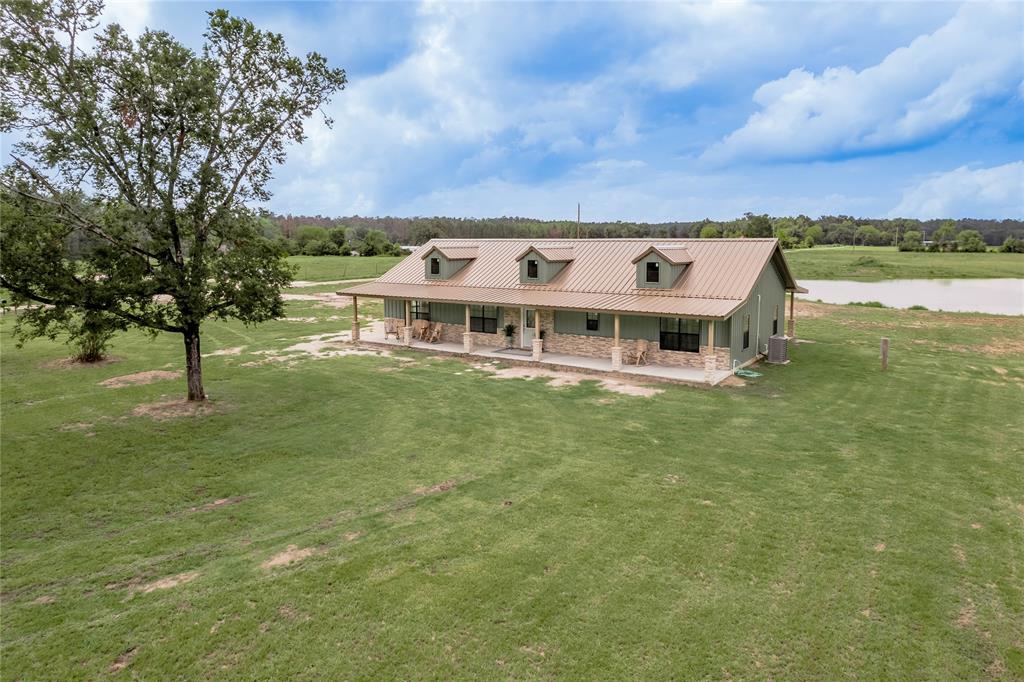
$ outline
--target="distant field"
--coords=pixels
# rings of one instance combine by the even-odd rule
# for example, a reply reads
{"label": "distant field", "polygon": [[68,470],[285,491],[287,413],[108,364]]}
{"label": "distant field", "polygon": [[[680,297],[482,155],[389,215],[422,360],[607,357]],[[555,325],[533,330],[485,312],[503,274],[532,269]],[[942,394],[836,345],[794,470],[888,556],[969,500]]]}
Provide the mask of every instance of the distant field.
{"label": "distant field", "polygon": [[798,279],[841,279],[864,280],[930,278],[1024,278],[1024,254],[986,253],[950,253],[900,252],[894,247],[818,247],[786,251],[786,258]]}
{"label": "distant field", "polygon": [[333,256],[292,256],[287,259],[289,263],[298,266],[297,280],[312,281],[321,281],[378,277],[400,261],[402,257],[381,256],[365,257]]}
{"label": "distant field", "polygon": [[[0,316],[3,391],[0,442],[3,678],[13,680],[496,679],[979,680],[1024,678],[1024,424],[1019,417],[1024,384],[1024,319],[798,303],[797,334],[817,343],[794,346],[791,365],[757,367],[765,375],[743,386],[711,389],[669,386],[650,399],[612,393],[590,382],[558,389],[537,380],[499,380],[465,362],[412,353],[346,355],[344,343],[317,344],[351,325],[351,309],[289,300],[286,318],[253,327],[216,321],[204,327],[206,386],[215,401],[209,415],[154,420],[159,403],[184,393],[182,378],[109,388],[99,382],[139,372],[181,368],[180,339],[134,332],[116,337],[113,363],[92,367],[61,367],[67,348],[44,339],[14,348],[11,315]],[[878,371],[878,342],[882,334],[892,339],[890,372]],[[363,318],[383,315],[380,302],[366,301]]]}

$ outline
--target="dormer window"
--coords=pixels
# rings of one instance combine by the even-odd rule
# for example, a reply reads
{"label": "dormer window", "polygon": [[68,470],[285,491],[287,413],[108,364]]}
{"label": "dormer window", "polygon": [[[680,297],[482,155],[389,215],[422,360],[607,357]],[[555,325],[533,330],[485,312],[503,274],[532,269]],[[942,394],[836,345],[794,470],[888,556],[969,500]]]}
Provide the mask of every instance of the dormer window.
{"label": "dormer window", "polygon": [[439,258],[435,257],[430,257],[430,274],[435,275],[440,274],[440,262]]}
{"label": "dormer window", "polygon": [[538,276],[538,261],[534,259],[529,259],[527,262],[527,277],[531,279],[536,279]]}
{"label": "dormer window", "polygon": [[646,264],[646,283],[660,283],[660,263],[653,261],[648,261]]}

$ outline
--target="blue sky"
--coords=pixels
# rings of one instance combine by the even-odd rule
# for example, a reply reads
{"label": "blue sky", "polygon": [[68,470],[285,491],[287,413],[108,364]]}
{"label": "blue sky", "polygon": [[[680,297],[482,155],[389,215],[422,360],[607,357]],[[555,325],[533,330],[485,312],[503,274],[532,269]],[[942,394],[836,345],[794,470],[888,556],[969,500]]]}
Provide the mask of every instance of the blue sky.
{"label": "blue sky", "polygon": [[[217,4],[283,35],[293,52],[317,51],[348,72],[349,84],[327,108],[336,125],[330,131],[318,121],[308,124],[309,139],[276,172],[269,209],[297,214],[575,217],[576,202],[582,202],[584,219],[656,221],[734,218],[747,211],[777,215],[839,213],[867,216],[1024,218],[1024,4],[895,2],[891,3],[420,3],[233,2]],[[207,2],[111,2],[105,15],[136,33],[144,27],[167,29],[192,47],[200,44]]]}

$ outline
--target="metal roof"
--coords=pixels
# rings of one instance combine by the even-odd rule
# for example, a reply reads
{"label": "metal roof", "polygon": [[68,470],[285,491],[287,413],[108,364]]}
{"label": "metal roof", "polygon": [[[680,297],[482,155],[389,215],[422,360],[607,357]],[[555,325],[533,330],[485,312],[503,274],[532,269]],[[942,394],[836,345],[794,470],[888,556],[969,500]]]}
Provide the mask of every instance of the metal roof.
{"label": "metal roof", "polygon": [[450,246],[437,244],[433,246],[435,247],[428,250],[419,250],[423,254],[419,257],[424,260],[432,251],[436,250],[450,260],[468,260],[475,259],[478,254],[478,246]]}
{"label": "metal roof", "polygon": [[[713,318],[726,318],[746,300],[767,263],[774,262],[788,291],[797,287],[776,239],[595,239],[591,240],[463,239],[441,239],[430,241],[378,279],[346,290],[346,294],[431,300],[471,304],[487,304]],[[655,246],[678,257],[683,249],[693,260],[684,274],[670,289],[637,288],[635,259]],[[572,260],[547,284],[521,284],[517,257],[532,248],[558,251],[571,250]],[[421,259],[436,247],[443,252],[476,249],[476,259],[447,280],[426,280]]]}
{"label": "metal roof", "polygon": [[635,264],[653,251],[670,263],[676,265],[693,263],[693,259],[688,250],[685,246],[667,245],[652,245],[638,255],[633,258],[632,262]]}
{"label": "metal roof", "polygon": [[570,247],[535,246],[531,245],[516,258],[516,262],[520,261],[531,252],[535,252],[548,262],[567,262],[574,259],[574,250]]}

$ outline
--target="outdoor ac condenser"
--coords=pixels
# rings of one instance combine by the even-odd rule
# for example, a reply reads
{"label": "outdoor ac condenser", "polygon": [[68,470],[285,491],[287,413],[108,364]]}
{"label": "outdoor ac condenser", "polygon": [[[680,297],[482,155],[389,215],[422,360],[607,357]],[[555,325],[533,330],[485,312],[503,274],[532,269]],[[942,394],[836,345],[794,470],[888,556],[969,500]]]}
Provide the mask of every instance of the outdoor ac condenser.
{"label": "outdoor ac condenser", "polygon": [[776,335],[769,338],[768,349],[768,357],[767,362],[771,364],[785,364],[789,362],[788,355],[788,339],[783,336]]}

